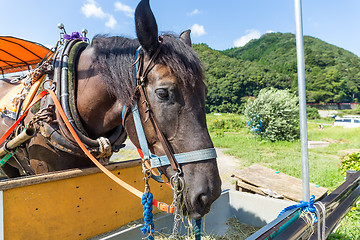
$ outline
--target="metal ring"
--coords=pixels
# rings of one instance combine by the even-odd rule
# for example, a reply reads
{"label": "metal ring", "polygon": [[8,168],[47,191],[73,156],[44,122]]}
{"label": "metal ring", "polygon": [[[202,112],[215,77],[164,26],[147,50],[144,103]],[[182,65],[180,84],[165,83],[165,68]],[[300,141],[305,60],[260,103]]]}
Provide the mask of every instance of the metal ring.
{"label": "metal ring", "polygon": [[144,177],[146,178],[150,178],[152,174],[150,169],[145,169],[144,172]]}
{"label": "metal ring", "polygon": [[178,178],[180,181],[179,180],[180,185],[179,183],[180,189],[177,190],[178,193],[183,192],[184,188],[185,185],[184,180],[182,177],[178,177]]}
{"label": "metal ring", "polygon": [[[44,90],[48,89],[54,91],[56,88],[56,82],[55,82],[51,79],[47,79],[49,80],[45,80],[42,84],[42,86]],[[49,88],[45,88],[45,83],[48,83],[46,82],[50,82],[50,86]]]}
{"label": "metal ring", "polygon": [[175,214],[174,219],[175,220],[177,221],[181,220],[181,215],[179,214]]}
{"label": "metal ring", "polygon": [[174,181],[176,180],[174,180],[176,176],[177,175],[173,175],[173,177],[172,175],[169,181],[170,184],[173,190],[175,188],[174,184],[176,183]]}
{"label": "metal ring", "polygon": [[179,174],[177,174],[173,175],[170,179],[170,184],[173,190],[175,190],[175,185],[177,185],[177,187],[176,192],[180,193],[181,192],[184,190],[185,182],[184,184],[184,179],[181,177],[177,175]]}
{"label": "metal ring", "polygon": [[10,140],[6,140],[4,143],[3,148],[6,153],[13,153],[13,151],[8,148],[7,145],[9,141]]}

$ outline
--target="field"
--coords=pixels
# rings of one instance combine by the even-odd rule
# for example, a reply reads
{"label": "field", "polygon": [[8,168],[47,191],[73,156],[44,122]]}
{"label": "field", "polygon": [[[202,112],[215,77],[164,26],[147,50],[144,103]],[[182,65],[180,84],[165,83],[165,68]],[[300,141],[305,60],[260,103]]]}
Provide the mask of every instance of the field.
{"label": "field", "polygon": [[[224,152],[241,160],[238,168],[243,168],[255,163],[259,164],[301,179],[301,155],[300,140],[289,142],[282,141],[272,142],[266,140],[262,140],[249,133],[249,129],[246,126],[246,120],[244,116],[232,114],[224,114],[220,115],[208,114],[207,120],[212,139],[216,147],[229,149]],[[360,151],[360,128],[354,129],[350,129],[339,127],[333,127],[329,118],[324,120],[310,121],[308,124],[308,140],[317,141],[325,141],[330,143],[328,147],[309,149],[309,168],[310,182],[327,188],[331,191],[337,187],[344,181],[344,177],[340,172],[339,166],[342,157],[349,153]],[[353,208],[347,216],[342,222],[336,232],[328,239],[360,239],[360,206]],[[319,124],[324,125],[323,129],[319,129]]]}

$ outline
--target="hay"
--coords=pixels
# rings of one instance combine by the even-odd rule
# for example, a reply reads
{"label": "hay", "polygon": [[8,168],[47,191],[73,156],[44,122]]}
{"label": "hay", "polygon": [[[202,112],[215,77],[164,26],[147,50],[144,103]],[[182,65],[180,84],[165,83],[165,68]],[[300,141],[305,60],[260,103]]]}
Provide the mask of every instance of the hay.
{"label": "hay", "polygon": [[229,226],[224,236],[221,236],[216,239],[219,240],[230,240],[237,239],[241,240],[247,238],[260,229],[262,227],[256,227],[245,224],[241,222],[236,218],[232,217],[233,218],[229,218],[226,224]]}
{"label": "hay", "polygon": [[[242,240],[247,238],[260,229],[262,227],[254,227],[240,222],[237,218],[233,217],[228,219],[226,225],[228,225],[228,228],[225,234],[226,235],[220,236],[211,235],[204,233],[203,232],[201,240],[232,240],[236,239],[238,240]],[[195,240],[194,234],[190,232],[187,236],[181,236],[177,239],[179,240]],[[162,234],[158,232],[156,237],[155,235],[155,240],[165,240],[169,239],[169,235]]]}

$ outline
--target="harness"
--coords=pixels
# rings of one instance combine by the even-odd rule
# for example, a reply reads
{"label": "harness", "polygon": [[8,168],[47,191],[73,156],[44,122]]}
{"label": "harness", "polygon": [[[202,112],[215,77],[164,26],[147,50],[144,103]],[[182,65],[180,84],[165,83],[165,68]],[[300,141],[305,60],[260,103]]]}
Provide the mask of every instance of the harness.
{"label": "harness", "polygon": [[[181,219],[180,210],[180,199],[183,193],[185,186],[180,163],[181,164],[212,159],[217,157],[216,152],[214,148],[205,149],[182,153],[175,154],[169,142],[164,135],[153,112],[146,93],[145,88],[148,74],[155,65],[154,61],[158,56],[161,50],[162,44],[161,40],[158,48],[145,67],[143,65],[144,61],[142,53],[140,54],[141,47],[138,48],[135,55],[135,60],[134,78],[136,82],[135,94],[140,98],[144,99],[143,103],[146,106],[145,113],[152,124],[166,154],[165,156],[157,156],[150,152],[141,120],[137,100],[133,105],[131,111],[133,115],[136,130],[141,148],[140,152],[143,157],[143,165],[145,185],[145,190],[144,194],[123,181],[113,174],[97,161],[88,149],[90,147],[85,144],[99,142],[88,138],[85,133],[78,129],[69,105],[69,95],[67,82],[68,78],[68,57],[70,49],[77,44],[84,44],[78,42],[81,40],[66,41],[60,55],[59,50],[53,60],[55,67],[53,78],[53,83],[60,98],[59,102],[52,88],[44,89],[36,98],[14,125],[0,139],[0,144],[7,138],[23,118],[32,106],[43,97],[47,95],[52,97],[41,101],[48,107],[51,106],[55,107],[58,118],[59,125],[62,132],[68,131],[69,133],[65,137],[79,145],[79,147],[91,160],[100,169],[113,180],[126,189],[135,195],[143,199],[144,208],[152,216],[150,209],[153,205],[166,212],[174,213],[174,226],[172,236],[178,236],[178,224]],[[148,181],[151,177],[160,182],[164,182],[160,176],[156,176],[152,173],[151,169],[165,166],[169,164],[176,173],[170,179],[170,183],[173,190],[174,198],[171,206],[160,202],[152,198]],[[145,221],[146,230],[149,234],[149,240],[152,235],[154,230],[151,217]],[[128,112],[126,105],[123,110],[123,121],[124,123]],[[113,135],[116,143],[121,134],[115,132]],[[40,131],[42,132],[49,133],[45,123]],[[201,226],[201,221],[197,220],[196,225],[198,230]],[[61,87],[56,83],[61,82]],[[50,134],[54,135],[55,131]],[[121,127],[122,132],[124,127]],[[100,148],[102,146],[96,145]],[[119,131],[120,127],[116,130]]]}
{"label": "harness", "polygon": [[[112,154],[113,151],[117,151],[125,145],[121,145],[125,140],[124,128],[120,125],[113,132],[111,136],[107,138],[101,137],[97,139],[91,139],[84,128],[82,124],[76,108],[75,91],[75,78],[75,67],[81,52],[89,45],[81,39],[76,38],[65,41],[64,44],[63,49],[57,52],[53,60],[54,70],[52,81],[56,86],[56,95],[60,97],[61,105],[67,118],[82,142],[86,145],[89,150],[99,158],[104,158],[108,159]],[[54,111],[56,116],[57,122],[54,124],[45,123],[41,125],[41,132],[43,136],[45,136],[49,144],[62,151],[79,155],[79,154],[83,155],[83,151],[78,146],[75,140],[72,136],[59,115],[58,111]],[[53,106],[53,102],[50,98],[42,101],[43,108],[47,108]]]}

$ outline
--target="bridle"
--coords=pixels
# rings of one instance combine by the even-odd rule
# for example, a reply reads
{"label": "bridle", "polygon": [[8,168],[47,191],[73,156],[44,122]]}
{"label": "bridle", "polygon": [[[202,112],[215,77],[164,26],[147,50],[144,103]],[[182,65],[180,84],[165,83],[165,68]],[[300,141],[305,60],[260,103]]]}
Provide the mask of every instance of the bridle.
{"label": "bridle", "polygon": [[[145,192],[150,192],[148,181],[150,177],[159,182],[164,182],[161,176],[155,176],[152,174],[152,168],[157,168],[161,175],[164,171],[160,169],[166,165],[171,165],[172,169],[175,173],[169,180],[171,186],[173,190],[173,201],[172,206],[174,206],[174,222],[172,234],[170,237],[177,237],[181,215],[180,211],[181,207],[181,199],[184,195],[185,185],[180,163],[186,163],[212,159],[217,158],[216,152],[214,148],[211,148],[182,153],[175,154],[169,142],[161,130],[160,126],[153,112],[145,90],[145,82],[146,84],[148,74],[155,65],[155,61],[161,50],[163,45],[161,36],[159,38],[159,46],[156,51],[151,57],[146,66],[144,68],[144,56],[140,54],[141,46],[137,49],[135,56],[134,72],[135,84],[136,85],[135,92],[136,99],[131,109],[139,142],[143,156],[143,166],[145,186]],[[137,102],[140,98],[145,106],[146,121],[150,120],[166,155],[159,157],[150,152],[141,119]],[[123,110],[122,118],[124,126],[127,111],[126,105]],[[150,160],[151,164],[150,169],[146,168],[145,162]],[[196,224],[200,229],[201,224],[201,220],[198,220]],[[200,239],[200,235],[198,235],[196,239]]]}
{"label": "bridle", "polygon": [[[182,172],[180,164],[212,159],[217,157],[216,152],[214,148],[203,149],[184,153],[175,154],[169,142],[165,136],[153,112],[145,90],[145,84],[149,73],[155,65],[155,61],[161,51],[163,45],[162,41],[162,37],[159,37],[159,46],[146,65],[144,65],[144,56],[140,54],[141,46],[137,49],[135,54],[134,73],[135,82],[136,86],[135,91],[135,95],[139,99],[143,99],[143,103],[145,106],[146,121],[150,120],[156,132],[158,138],[163,148],[166,155],[159,157],[150,152],[140,116],[138,105],[136,99],[131,109],[140,146],[144,156],[144,161],[150,160],[151,164],[151,168],[159,168],[163,166],[170,165],[175,172],[180,175]],[[125,123],[125,119],[128,111],[125,105],[123,112],[123,124]]]}

